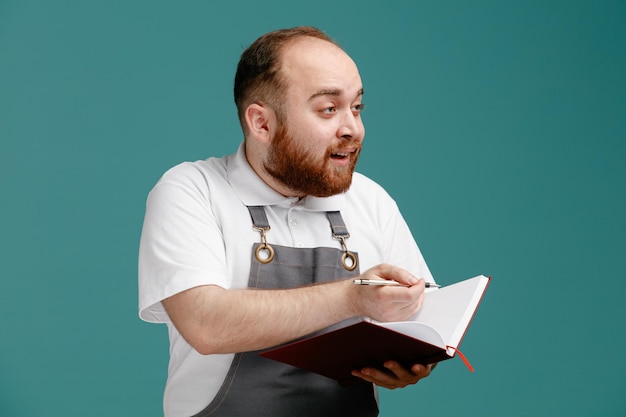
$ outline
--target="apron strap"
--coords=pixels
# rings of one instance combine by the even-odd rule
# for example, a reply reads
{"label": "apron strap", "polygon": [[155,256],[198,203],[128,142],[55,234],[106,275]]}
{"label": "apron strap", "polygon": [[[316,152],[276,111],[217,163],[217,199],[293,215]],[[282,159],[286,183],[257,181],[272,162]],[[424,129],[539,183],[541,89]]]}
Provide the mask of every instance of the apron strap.
{"label": "apron strap", "polygon": [[338,239],[342,246],[344,252],[341,259],[343,265],[346,270],[351,271],[355,270],[358,265],[358,259],[356,255],[348,250],[345,240],[349,238],[350,235],[339,211],[328,211],[326,214],[331,226],[333,238]]}
{"label": "apron strap", "polygon": [[350,235],[339,211],[329,211],[326,213],[329,220],[332,231],[334,237],[339,238],[343,238],[345,239],[350,237]]}
{"label": "apron strap", "polygon": [[[333,235],[338,238],[343,237],[344,239],[350,236],[344,221],[339,211],[330,211],[326,212]],[[270,226],[263,206],[248,206],[248,208],[254,227],[260,229],[269,230]]]}
{"label": "apron strap", "polygon": [[[262,244],[256,248],[255,255],[258,261],[264,264],[270,263],[274,258],[275,253],[271,245],[267,244],[266,231],[270,230],[270,226],[263,206],[247,206],[252,219],[253,224],[253,228],[260,231],[262,239]],[[326,213],[332,232],[332,237],[340,241],[342,247],[344,252],[341,259],[343,265],[346,270],[351,271],[355,270],[358,265],[358,259],[356,255],[348,250],[345,240],[349,238],[350,235],[339,211],[328,211]]]}
{"label": "apron strap", "polygon": [[252,219],[254,229],[258,230],[261,234],[262,244],[256,247],[255,254],[258,261],[263,264],[269,264],[274,258],[275,252],[272,246],[267,243],[266,232],[271,229],[263,206],[247,206]]}
{"label": "apron strap", "polygon": [[258,229],[269,230],[270,228],[268,220],[263,206],[248,206],[248,209],[251,216],[254,227]]}

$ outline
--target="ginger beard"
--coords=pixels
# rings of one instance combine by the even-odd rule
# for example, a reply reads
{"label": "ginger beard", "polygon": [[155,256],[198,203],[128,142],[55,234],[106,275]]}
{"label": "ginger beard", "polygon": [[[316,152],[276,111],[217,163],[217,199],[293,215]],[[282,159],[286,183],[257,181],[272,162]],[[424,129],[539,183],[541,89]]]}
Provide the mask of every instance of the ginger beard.
{"label": "ginger beard", "polygon": [[[345,156],[338,154],[338,148],[329,147],[326,152],[321,163],[318,156],[311,153],[298,144],[290,132],[285,123],[281,123],[272,141],[267,158],[264,164],[264,169],[273,177],[298,195],[309,195],[319,197],[327,197],[344,192],[350,187],[353,174],[361,148],[361,142],[344,139],[341,144],[342,148],[349,147],[355,147],[355,151]],[[344,167],[337,166],[332,163],[332,159],[343,159],[350,158],[349,164]]]}

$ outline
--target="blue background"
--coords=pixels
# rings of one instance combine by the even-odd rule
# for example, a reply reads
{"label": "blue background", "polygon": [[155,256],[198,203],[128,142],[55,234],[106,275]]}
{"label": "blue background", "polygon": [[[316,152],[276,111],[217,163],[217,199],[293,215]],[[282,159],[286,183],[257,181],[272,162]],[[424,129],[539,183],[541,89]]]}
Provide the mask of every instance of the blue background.
{"label": "blue background", "polygon": [[492,285],[461,348],[477,370],[470,374],[458,358],[441,364],[430,378],[404,390],[381,391],[382,416],[621,416],[626,415],[625,304],[626,214],[626,3],[622,1],[443,1],[331,2],[257,1],[1,1],[0,9],[0,416],[159,416],[168,356],[166,327],[142,323],[137,316],[136,257],[146,195],[163,172],[176,163],[233,153],[241,138],[230,90],[239,53],[260,34],[278,28],[306,24],[319,26],[339,41],[359,65],[366,91],[366,143],[358,169],[383,184],[397,200],[437,280],[447,284],[482,273],[493,276]]}

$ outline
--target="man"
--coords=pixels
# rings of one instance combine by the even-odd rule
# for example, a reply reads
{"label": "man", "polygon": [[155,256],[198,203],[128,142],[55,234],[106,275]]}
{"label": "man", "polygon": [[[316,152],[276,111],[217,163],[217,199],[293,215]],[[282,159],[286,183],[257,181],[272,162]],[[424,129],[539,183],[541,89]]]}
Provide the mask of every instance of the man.
{"label": "man", "polygon": [[[363,89],[357,66],[341,48],[319,30],[307,26],[268,33],[253,43],[241,56],[233,90],[245,139],[235,155],[179,165],[165,174],[149,195],[140,248],[139,271],[140,316],[143,320],[168,324],[171,356],[164,401],[166,416],[374,416],[378,414],[375,385],[393,389],[413,384],[430,373],[431,367],[417,364],[407,369],[390,360],[384,364],[385,369],[356,369],[353,373],[364,381],[345,388],[329,379],[257,356],[258,351],[298,338],[354,316],[365,316],[382,321],[404,320],[415,313],[422,303],[425,283],[433,279],[395,203],[380,186],[354,171],[365,133],[361,117]],[[361,278],[396,280],[407,287],[352,285],[361,270]]]}

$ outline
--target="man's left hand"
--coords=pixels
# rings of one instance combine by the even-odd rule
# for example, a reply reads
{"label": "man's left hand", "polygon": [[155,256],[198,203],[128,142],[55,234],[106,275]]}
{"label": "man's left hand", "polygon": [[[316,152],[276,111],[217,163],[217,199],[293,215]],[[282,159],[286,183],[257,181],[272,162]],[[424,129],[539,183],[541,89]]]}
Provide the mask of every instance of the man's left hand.
{"label": "man's left hand", "polygon": [[436,364],[423,365],[419,364],[413,365],[410,369],[406,369],[397,362],[393,361],[388,361],[384,363],[385,370],[381,370],[373,368],[364,368],[359,371],[353,371],[352,374],[353,375],[382,387],[390,389],[403,388],[409,385],[415,384],[421,379],[430,375]]}

